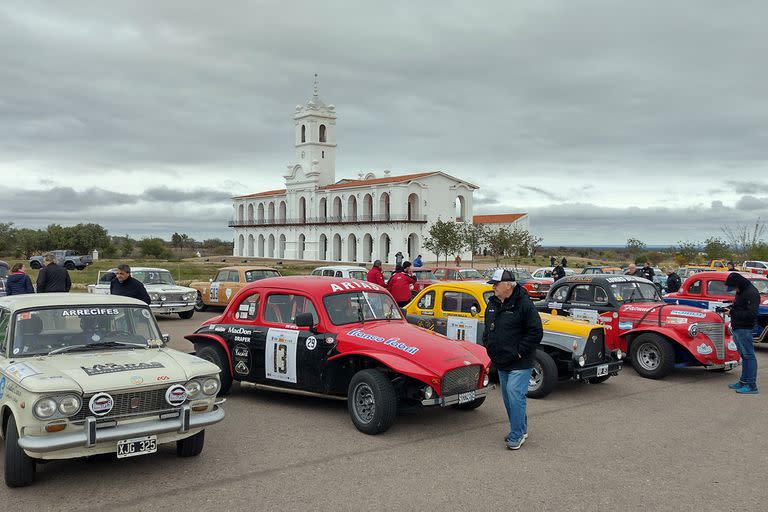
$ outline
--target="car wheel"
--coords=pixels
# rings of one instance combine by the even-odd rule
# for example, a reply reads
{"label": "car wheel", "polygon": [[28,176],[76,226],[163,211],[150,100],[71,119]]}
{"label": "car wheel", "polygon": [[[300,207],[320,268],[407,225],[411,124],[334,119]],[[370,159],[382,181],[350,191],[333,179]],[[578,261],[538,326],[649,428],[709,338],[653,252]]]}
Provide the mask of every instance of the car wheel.
{"label": "car wheel", "polygon": [[348,409],[353,423],[359,431],[371,435],[382,433],[389,429],[394,422],[397,409],[397,397],[391,381],[379,370],[369,369],[357,372],[351,380],[348,390]]}
{"label": "car wheel", "polygon": [[464,411],[473,410],[479,408],[484,402],[486,398],[485,396],[476,399],[470,402],[459,404],[455,404],[451,406],[455,409]]}
{"label": "car wheel", "polygon": [[177,455],[179,457],[190,457],[199,455],[203,451],[205,436],[205,430],[203,430],[192,436],[176,441]]}
{"label": "car wheel", "polygon": [[196,356],[215,364],[220,368],[220,378],[221,386],[217,396],[223,396],[227,394],[231,387],[233,381],[228,360],[222,349],[216,346],[210,345],[204,345],[198,349],[196,345]]}
{"label": "car wheel", "polygon": [[75,264],[71,261],[67,261],[64,263],[64,267],[68,270],[74,270],[75,268]]}
{"label": "car wheel", "polygon": [[194,307],[195,311],[202,312],[207,311],[208,307],[203,301],[203,300],[202,296],[200,292],[197,293],[197,298]]}
{"label": "car wheel", "polygon": [[630,358],[633,366],[637,372],[643,377],[653,379],[661,379],[670,373],[674,367],[675,359],[674,349],[666,339],[656,334],[647,333],[639,335],[632,343],[630,354]]}
{"label": "car wheel", "polygon": [[41,264],[40,262],[35,260],[35,261],[30,262],[30,264],[29,265],[31,269],[40,269],[42,265]]}
{"label": "car wheel", "polygon": [[193,317],[195,310],[191,309],[187,311],[179,312],[178,314],[181,319],[189,319]]}
{"label": "car wheel", "polygon": [[5,482],[8,487],[21,487],[31,485],[35,479],[36,467],[36,463],[18,446],[18,432],[16,424],[15,417],[11,415],[8,422],[5,439]]}
{"label": "car wheel", "polygon": [[552,357],[547,353],[542,350],[537,349],[534,355],[534,363],[529,382],[527,396],[530,398],[541,398],[545,397],[551,393],[557,383],[558,377],[558,372],[557,367]]}
{"label": "car wheel", "polygon": [[602,383],[606,381],[610,378],[610,375],[603,375],[605,376],[588,378],[587,382],[591,384],[597,384]]}

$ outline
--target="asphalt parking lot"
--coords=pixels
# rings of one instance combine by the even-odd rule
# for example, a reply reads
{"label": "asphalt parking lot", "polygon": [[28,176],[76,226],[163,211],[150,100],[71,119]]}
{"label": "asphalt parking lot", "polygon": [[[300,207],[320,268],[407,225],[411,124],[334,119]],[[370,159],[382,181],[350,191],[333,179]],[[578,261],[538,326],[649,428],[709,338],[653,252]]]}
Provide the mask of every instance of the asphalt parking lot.
{"label": "asphalt parking lot", "polygon": [[[695,369],[679,370],[663,381],[643,380],[629,367],[618,376],[598,385],[563,383],[547,399],[529,401],[529,438],[519,452],[506,450],[502,439],[508,427],[498,390],[478,410],[466,412],[446,408],[400,414],[393,428],[381,436],[367,436],[358,432],[349,420],[346,403],[260,391],[249,385],[234,386],[226,405],[227,419],[206,431],[206,446],[199,458],[177,459],[174,446],[161,446],[157,454],[118,461],[112,456],[39,465],[36,483],[30,488],[0,490],[0,500],[6,510],[291,510],[581,510],[762,510],[765,506],[764,474],[768,473],[765,395],[739,396],[725,386],[738,378],[739,369],[726,375]],[[160,318],[161,331],[171,333],[173,348],[192,351],[182,336],[216,313],[198,313],[190,320]],[[758,349],[761,381],[768,383],[768,347]]]}

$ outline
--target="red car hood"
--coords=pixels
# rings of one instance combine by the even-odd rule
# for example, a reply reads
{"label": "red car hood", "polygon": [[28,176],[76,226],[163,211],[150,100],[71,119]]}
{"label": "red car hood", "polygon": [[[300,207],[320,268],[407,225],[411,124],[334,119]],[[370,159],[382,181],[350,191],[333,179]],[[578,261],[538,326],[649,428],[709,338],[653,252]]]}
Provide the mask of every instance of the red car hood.
{"label": "red car hood", "polygon": [[677,316],[684,316],[696,319],[699,321],[706,321],[716,323],[722,323],[723,319],[719,314],[696,307],[655,302],[634,302],[636,303],[624,304],[619,309],[620,316],[626,318],[641,318],[647,314],[649,319],[658,314],[661,308],[663,317],[674,313],[672,312],[681,312]]}

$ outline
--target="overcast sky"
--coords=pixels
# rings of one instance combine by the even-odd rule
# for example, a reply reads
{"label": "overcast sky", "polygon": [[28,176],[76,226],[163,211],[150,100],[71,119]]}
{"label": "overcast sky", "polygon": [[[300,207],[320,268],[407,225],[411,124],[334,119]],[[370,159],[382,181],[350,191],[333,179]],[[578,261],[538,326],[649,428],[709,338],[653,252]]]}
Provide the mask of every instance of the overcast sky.
{"label": "overcast sky", "polygon": [[766,64],[768,1],[734,2],[697,0],[626,2],[587,0],[392,2],[276,1],[272,2],[163,0],[37,2],[25,0],[0,3],[0,176],[3,180],[0,221],[37,228],[52,223],[99,222],[113,234],[169,236],[176,230],[197,238],[233,238],[226,224],[232,210],[230,196],[283,187],[281,175],[293,158],[293,109],[311,95],[313,74],[318,72],[321,98],[337,107],[337,178],[356,177],[360,170],[398,174],[437,169],[478,184],[475,214],[529,211],[532,230],[544,238],[544,244],[623,244],[630,235],[654,245],[721,235],[720,225],[768,219],[768,68]]}

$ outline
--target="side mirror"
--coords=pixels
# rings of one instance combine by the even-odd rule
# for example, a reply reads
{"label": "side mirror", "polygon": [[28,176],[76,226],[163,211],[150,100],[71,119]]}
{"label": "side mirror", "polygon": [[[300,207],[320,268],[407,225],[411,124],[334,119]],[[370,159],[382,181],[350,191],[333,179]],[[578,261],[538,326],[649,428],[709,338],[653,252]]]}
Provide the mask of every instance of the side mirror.
{"label": "side mirror", "polygon": [[170,334],[161,334],[161,338],[164,344],[168,344],[171,340],[171,338]]}
{"label": "side mirror", "polygon": [[472,316],[476,316],[478,313],[479,312],[477,307],[474,304],[470,309],[470,313]]}
{"label": "side mirror", "polygon": [[314,334],[316,331],[314,328],[314,319],[312,313],[302,313],[297,315],[294,319],[294,324],[298,327],[306,327],[310,329]]}

